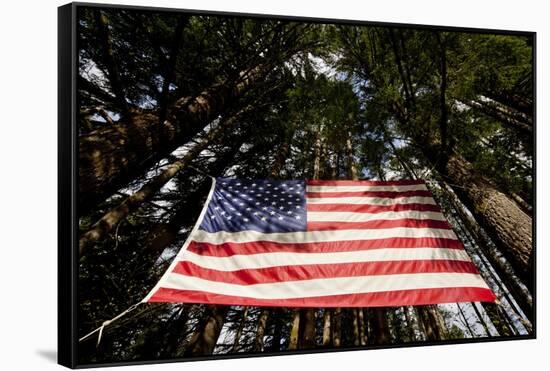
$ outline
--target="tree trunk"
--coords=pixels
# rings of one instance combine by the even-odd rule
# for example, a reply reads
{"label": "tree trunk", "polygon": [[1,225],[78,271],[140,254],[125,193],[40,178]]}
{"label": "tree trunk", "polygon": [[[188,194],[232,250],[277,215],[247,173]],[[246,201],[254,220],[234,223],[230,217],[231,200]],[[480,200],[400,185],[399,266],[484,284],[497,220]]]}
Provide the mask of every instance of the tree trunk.
{"label": "tree trunk", "polygon": [[204,150],[213,141],[217,139],[222,132],[235,123],[237,118],[241,112],[222,122],[214,129],[207,134],[205,139],[196,145],[182,158],[172,163],[158,175],[147,182],[137,191],[126,199],[120,204],[109,211],[86,232],[79,238],[79,253],[82,258],[87,248],[93,243],[102,239],[132,212],[149,199],[180,171],[184,168]]}
{"label": "tree trunk", "polygon": [[262,352],[264,349],[264,338],[269,312],[267,308],[263,309],[258,320],[258,324],[256,334],[254,349],[255,352]]}
{"label": "tree trunk", "polygon": [[211,355],[213,351],[224,323],[225,317],[229,308],[229,306],[209,305],[202,321],[199,327],[192,337],[185,352],[185,356],[202,356]]}
{"label": "tree trunk", "polygon": [[230,107],[234,106],[239,97],[267,73],[266,68],[261,66],[248,71],[243,71],[239,80],[235,82],[229,81],[215,85],[196,96],[181,98],[168,110],[166,119],[160,125],[157,111],[132,110],[128,117],[113,125],[98,129],[79,138],[79,208],[81,212],[101,201],[118,189],[143,173],[144,168],[155,163],[189,140],[196,133],[209,124]]}
{"label": "tree trunk", "polygon": [[315,309],[306,309],[301,312],[301,317],[300,321],[303,326],[301,326],[300,349],[310,349],[315,348],[316,344],[315,333],[316,328],[315,324],[316,320]]}
{"label": "tree trunk", "polygon": [[340,308],[336,308],[333,310],[332,317],[331,327],[332,331],[332,343],[334,348],[340,347],[342,342],[341,339],[342,316],[342,309]]}
{"label": "tree trunk", "polygon": [[528,319],[532,322],[533,314],[533,304],[531,295],[521,283],[518,278],[503,261],[499,255],[497,255],[491,246],[491,243],[473,218],[465,212],[462,205],[453,192],[447,184],[443,184],[442,188],[446,193],[459,217],[475,241],[475,244],[480,248],[484,255],[488,260],[500,279],[505,283],[507,289],[510,293]]}
{"label": "tree trunk", "polygon": [[239,350],[240,346],[240,341],[248,313],[249,309],[248,305],[247,307],[244,308],[244,309],[241,320],[240,321],[239,326],[236,332],[232,348],[232,352],[236,352]]}
{"label": "tree trunk", "polygon": [[277,352],[281,350],[282,329],[284,325],[282,316],[284,311],[280,308],[274,308],[272,314],[272,318],[274,322],[274,330],[273,337],[270,348],[270,352]]}
{"label": "tree trunk", "polygon": [[294,350],[298,349],[298,343],[300,332],[300,309],[294,309],[292,315],[292,324],[290,334],[289,346],[288,349],[290,350]]}
{"label": "tree trunk", "polygon": [[389,330],[388,323],[386,316],[386,309],[381,307],[376,307],[368,310],[371,312],[370,321],[370,326],[372,330],[372,334],[371,339],[373,343],[378,345],[391,344],[391,335]]}
{"label": "tree trunk", "polygon": [[512,329],[511,329],[506,320],[502,315],[502,314],[498,309],[498,304],[486,303],[480,303],[488,315],[492,323],[497,330],[500,336],[509,336],[513,335]]}
{"label": "tree trunk", "polygon": [[451,179],[451,186],[457,195],[470,210],[481,225],[497,245],[514,269],[517,275],[525,282],[528,287],[532,288],[533,277],[532,256],[532,219],[518,207],[516,203],[501,192],[489,181],[480,174],[476,173],[471,164],[459,155],[452,154],[445,167],[441,169],[446,178]]}
{"label": "tree trunk", "polygon": [[480,312],[477,307],[475,302],[474,304],[473,301],[471,304],[473,308],[475,313],[483,327],[487,335],[487,337],[492,337],[491,333],[487,324],[485,320]]}
{"label": "tree trunk", "polygon": [[323,318],[323,332],[322,343],[323,347],[328,347],[331,343],[331,309],[326,308],[324,309]]}
{"label": "tree trunk", "polygon": [[511,115],[507,113],[497,109],[497,108],[479,101],[473,100],[461,100],[461,102],[475,110],[476,110],[496,120],[502,124],[523,134],[532,135],[533,129],[533,124],[525,121],[526,120],[521,120],[516,116]]}

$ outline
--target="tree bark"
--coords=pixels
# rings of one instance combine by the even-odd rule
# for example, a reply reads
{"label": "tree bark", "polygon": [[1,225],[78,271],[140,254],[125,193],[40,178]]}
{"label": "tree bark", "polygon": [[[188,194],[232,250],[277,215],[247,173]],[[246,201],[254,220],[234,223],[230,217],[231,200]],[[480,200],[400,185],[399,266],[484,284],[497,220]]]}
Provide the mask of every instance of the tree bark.
{"label": "tree bark", "polygon": [[465,212],[462,205],[453,192],[446,183],[441,187],[445,191],[460,219],[464,223],[465,227],[470,233],[476,244],[481,250],[501,280],[505,283],[507,290],[511,293],[513,298],[530,321],[532,321],[533,315],[533,303],[531,294],[523,287],[518,278],[511,270],[495,252],[491,247],[491,243],[473,218]]}
{"label": "tree bark", "polygon": [[237,330],[235,336],[232,349],[232,352],[236,352],[239,350],[240,344],[240,338],[241,338],[245,323],[248,313],[249,309],[248,305],[247,307],[245,307]]}
{"label": "tree bark", "polygon": [[290,334],[289,346],[288,349],[290,350],[294,350],[298,349],[298,344],[300,332],[300,309],[294,309],[292,313],[292,324]]}
{"label": "tree bark", "polygon": [[391,344],[391,335],[389,330],[388,323],[386,316],[386,309],[381,307],[370,308],[371,315],[369,319],[370,321],[370,326],[372,330],[372,334],[371,339],[374,344],[380,345]]}
{"label": "tree bark", "polygon": [[488,180],[480,174],[476,173],[471,164],[457,154],[452,154],[441,172],[451,181],[451,186],[457,195],[470,210],[481,225],[494,241],[515,270],[517,275],[525,282],[528,287],[532,288],[533,277],[532,260],[532,220],[526,213],[522,211],[516,203],[501,192]]}
{"label": "tree bark", "polygon": [[229,306],[209,305],[202,321],[199,327],[192,337],[185,352],[185,356],[204,356],[212,354],[217,342],[220,333],[224,323],[225,317],[229,308]]}
{"label": "tree bark", "polygon": [[331,312],[332,310],[328,308],[325,308],[323,315],[323,334],[322,343],[323,347],[328,347],[331,343]]}
{"label": "tree bark", "polygon": [[265,67],[259,66],[241,74],[241,78],[237,82],[228,81],[212,86],[196,96],[181,98],[168,110],[166,120],[159,124],[158,112],[154,110],[146,111],[133,109],[129,116],[113,125],[98,129],[79,138],[79,207],[81,212],[110,195],[119,188],[141,174],[146,166],[153,164],[170,153],[188,140],[230,107],[234,106],[236,102],[249,88],[266,74]]}
{"label": "tree bark", "polygon": [[341,340],[342,314],[342,309],[340,308],[336,308],[333,310],[332,317],[331,327],[332,333],[332,341],[333,347],[340,347],[342,342]]}
{"label": "tree bark", "polygon": [[254,351],[257,352],[262,352],[264,349],[264,338],[269,312],[267,308],[263,309],[258,320],[258,324],[256,334],[254,347]]}
{"label": "tree bark", "polygon": [[231,126],[236,122],[238,114],[220,123],[218,127],[209,132],[201,142],[197,144],[182,158],[172,163],[158,175],[147,182],[136,192],[130,196],[117,206],[109,211],[86,232],[79,238],[79,251],[81,258],[90,245],[103,238],[124,219],[132,212],[136,210],[142,203],[148,200],[181,170],[187,166],[203,150],[227,128]]}

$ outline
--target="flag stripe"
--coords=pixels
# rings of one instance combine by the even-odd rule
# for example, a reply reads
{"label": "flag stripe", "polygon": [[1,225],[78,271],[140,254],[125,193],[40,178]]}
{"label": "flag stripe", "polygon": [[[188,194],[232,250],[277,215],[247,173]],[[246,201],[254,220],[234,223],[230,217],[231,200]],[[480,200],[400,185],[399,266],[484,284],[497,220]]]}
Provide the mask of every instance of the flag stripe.
{"label": "flag stripe", "polygon": [[229,232],[223,231],[211,233],[202,230],[198,230],[190,237],[195,241],[216,244],[220,244],[226,242],[234,242],[239,243],[259,241],[267,241],[285,243],[304,243],[317,242],[340,241],[369,240],[378,239],[407,237],[410,238],[439,238],[458,239],[453,231],[449,229],[405,228],[393,228],[389,229],[363,230],[308,231],[302,232],[270,233],[263,233],[255,231]]}
{"label": "flag stripe", "polygon": [[474,274],[478,272],[474,264],[465,261],[447,260],[434,261],[430,260],[411,260],[413,261],[371,262],[358,262],[334,264],[283,266],[255,269],[242,269],[230,272],[216,270],[202,267],[191,262],[185,261],[179,262],[174,269],[174,273],[197,277],[208,280],[243,285],[304,280],[335,277],[349,277],[379,275],[422,273],[436,273],[443,272],[470,273]]}
{"label": "flag stripe", "polygon": [[417,196],[422,197],[431,197],[431,193],[427,190],[416,190],[412,191],[398,191],[394,192],[386,191],[368,191],[328,192],[307,192],[306,194],[308,198],[326,198],[349,197],[363,197],[386,198],[390,198],[392,199],[408,197],[413,197]]}
{"label": "flag stripe", "polygon": [[313,308],[318,307],[364,307],[368,303],[368,307],[383,307],[417,305],[426,305],[436,303],[449,303],[479,301],[488,302],[494,302],[496,297],[490,289],[474,287],[450,287],[435,289],[396,290],[389,292],[360,293],[301,298],[295,298],[261,299],[210,293],[208,292],[165,288],[160,287],[149,300],[149,302],[163,302],[196,303],[230,305]]}
{"label": "flag stripe", "polygon": [[418,185],[425,185],[425,182],[421,180],[409,180],[387,181],[373,181],[365,180],[361,181],[349,180],[307,180],[307,186],[395,186]]}
{"label": "flag stripe", "polygon": [[363,204],[372,205],[382,205],[405,204],[419,203],[422,204],[431,204],[435,205],[435,201],[430,197],[422,197],[412,196],[414,197],[390,198],[368,197],[331,197],[307,198],[307,203],[320,204],[346,204],[365,205]]}
{"label": "flag stripe", "polygon": [[218,294],[263,299],[283,299],[312,297],[358,293],[383,292],[398,290],[407,290],[456,287],[470,287],[489,288],[479,275],[467,273],[427,273],[401,274],[370,276],[366,279],[362,277],[342,277],[286,282],[246,285],[239,285],[212,281],[174,273],[170,273],[166,277],[163,287],[178,289],[183,287],[189,290],[203,291]]}
{"label": "flag stripe", "polygon": [[436,212],[440,212],[441,210],[438,205],[432,204],[424,204],[413,203],[409,204],[378,205],[361,205],[339,204],[307,204],[307,211],[330,212],[346,212],[369,213],[398,212],[399,211],[417,211]]}
{"label": "flag stripe", "polygon": [[425,219],[427,220],[409,219],[401,219],[397,220],[377,220],[358,222],[308,222],[307,227],[308,231],[348,230],[352,230],[367,229],[372,230],[398,228],[402,227],[409,228],[425,228],[450,229],[449,225],[446,221]]}
{"label": "flag stripe", "polygon": [[180,256],[180,260],[190,261],[202,267],[224,271],[235,271],[241,269],[255,269],[279,266],[323,264],[331,264],[376,261],[428,260],[448,260],[471,261],[468,255],[464,250],[456,249],[432,248],[392,248],[388,249],[380,249],[351,251],[332,253],[291,253],[279,252],[242,255],[234,255],[226,257],[219,257],[196,254],[190,251],[186,251]]}
{"label": "flag stripe", "polygon": [[335,186],[331,185],[319,186],[310,185],[306,186],[306,192],[348,192],[371,191],[375,192],[378,191],[391,191],[402,192],[404,191],[427,190],[426,184],[416,184],[414,185],[402,185],[404,186],[386,185],[382,186],[378,185],[374,185],[370,186],[362,185]]}
{"label": "flag stripe", "polygon": [[369,213],[347,212],[307,212],[307,222],[314,222],[329,221],[338,222],[357,222],[377,220],[415,219],[422,220],[428,219],[435,220],[445,221],[443,214],[439,212],[422,212],[411,210],[406,211],[391,212]]}
{"label": "flag stripe", "polygon": [[191,241],[187,249],[189,251],[199,255],[217,256],[222,257],[236,255],[245,255],[261,253],[278,252],[309,253],[328,253],[386,248],[433,248],[464,249],[459,241],[454,239],[434,238],[388,238],[383,239],[344,241],[309,243],[281,243],[265,241],[259,241],[244,243],[230,243],[214,244]]}

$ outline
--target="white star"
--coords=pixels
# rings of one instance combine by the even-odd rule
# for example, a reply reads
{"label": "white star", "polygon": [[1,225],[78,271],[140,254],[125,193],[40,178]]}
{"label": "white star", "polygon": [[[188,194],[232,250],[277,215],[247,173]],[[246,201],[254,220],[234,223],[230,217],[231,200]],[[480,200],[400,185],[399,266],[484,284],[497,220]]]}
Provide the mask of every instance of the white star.
{"label": "white star", "polygon": [[260,202],[256,202],[255,205],[260,205]]}
{"label": "white star", "polygon": [[239,203],[239,206],[244,206],[244,203]]}
{"label": "white star", "polygon": [[268,198],[264,198],[264,201],[268,201]]}
{"label": "white star", "polygon": [[300,198],[296,198],[295,201],[300,201]]}
{"label": "white star", "polygon": [[261,219],[262,221],[266,221],[267,218],[266,217],[262,217]]}
{"label": "white star", "polygon": [[291,187],[290,186],[289,190],[293,190],[295,188]]}
{"label": "white star", "polygon": [[287,202],[287,204],[292,205],[292,202]]}
{"label": "white star", "polygon": [[236,209],[232,207],[231,206],[230,210],[235,211]]}
{"label": "white star", "polygon": [[285,208],[282,206],[280,206],[279,209],[282,210]]}
{"label": "white star", "polygon": [[235,185],[240,186],[241,186],[241,183],[238,183]]}
{"label": "white star", "polygon": [[275,187],[274,190],[279,190],[279,188],[277,187]]}
{"label": "white star", "polygon": [[274,215],[275,213],[275,211],[270,211],[269,213],[270,215]]}
{"label": "white star", "polygon": [[269,190],[264,193],[269,194],[271,193],[271,192]]}
{"label": "white star", "polygon": [[213,208],[215,209],[213,210],[217,210],[221,207],[217,206]]}
{"label": "white star", "polygon": [[283,182],[282,187],[286,187],[288,186],[284,183]]}
{"label": "white star", "polygon": [[226,211],[223,211],[219,214],[224,215],[226,214]]}
{"label": "white star", "polygon": [[279,220],[283,220],[284,217],[283,216],[279,216],[278,218]]}
{"label": "white star", "polygon": [[296,209],[300,209],[301,207],[300,206],[296,206]]}
{"label": "white star", "polygon": [[241,216],[242,216],[242,213],[238,212],[237,211],[236,215]]}
{"label": "white star", "polygon": [[228,220],[232,219],[232,216],[228,216],[227,218]]}
{"label": "white star", "polygon": [[267,210],[269,208],[265,207],[262,207],[262,210]]}
{"label": "white star", "polygon": [[276,205],[276,202],[271,202],[271,205]]}
{"label": "white star", "polygon": [[252,187],[256,187],[256,184],[254,183],[253,182]]}
{"label": "white star", "polygon": [[223,182],[222,185],[227,185],[227,183],[225,182]]}
{"label": "white star", "polygon": [[257,216],[257,215],[261,214],[258,212],[254,212],[253,215]]}
{"label": "white star", "polygon": [[244,221],[247,222],[250,220],[247,218],[243,218]]}
{"label": "white star", "polygon": [[246,211],[250,211],[251,209],[252,208],[248,207],[247,206]]}
{"label": "white star", "polygon": [[291,215],[292,213],[292,211],[287,211],[287,214]]}
{"label": "white star", "polygon": [[216,215],[211,215],[210,218],[212,219],[216,218]]}
{"label": "white star", "polygon": [[298,220],[302,218],[298,215],[297,214],[295,218]]}
{"label": "white star", "polygon": [[260,190],[263,190],[265,188],[263,187],[259,187]]}

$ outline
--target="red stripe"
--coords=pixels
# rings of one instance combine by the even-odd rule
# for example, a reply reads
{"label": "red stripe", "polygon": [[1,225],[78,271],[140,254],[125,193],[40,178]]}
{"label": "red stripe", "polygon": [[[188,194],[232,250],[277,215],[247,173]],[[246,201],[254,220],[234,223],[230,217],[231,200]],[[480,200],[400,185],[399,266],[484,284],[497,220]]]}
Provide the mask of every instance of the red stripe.
{"label": "red stripe", "polygon": [[242,243],[231,243],[213,244],[191,241],[187,250],[200,255],[224,257],[235,255],[244,255],[261,253],[280,252],[307,253],[326,253],[335,252],[358,251],[373,249],[390,248],[418,248],[422,247],[431,248],[440,248],[463,249],[461,242],[457,240],[441,238],[389,238],[385,239],[322,242],[310,243],[281,243],[266,241],[258,241]]}
{"label": "red stripe", "polygon": [[425,184],[424,180],[410,180],[388,181],[369,181],[365,180],[361,181],[349,180],[307,180],[305,184],[312,186],[352,186],[356,185],[369,186],[389,186],[394,185],[398,186],[403,185],[410,185]]}
{"label": "red stripe", "polygon": [[330,212],[348,212],[371,213],[393,212],[406,211],[424,211],[441,212],[439,205],[425,204],[419,204],[415,203],[407,204],[377,205],[372,205],[364,204],[360,205],[354,204],[327,204],[307,203],[307,211]]}
{"label": "red stripe", "polygon": [[263,306],[286,307],[369,307],[392,306],[425,305],[432,304],[481,301],[486,302],[494,302],[496,298],[490,289],[471,287],[454,288],[402,290],[388,292],[364,293],[316,297],[285,299],[261,299],[224,295],[198,291],[159,288],[148,301],[155,302],[200,303],[228,305]]}
{"label": "red stripe", "polygon": [[451,229],[449,225],[446,221],[434,220],[426,219],[422,220],[416,219],[400,219],[396,220],[377,220],[361,222],[307,222],[307,231],[343,230],[364,229],[387,229],[404,227],[402,228],[424,228],[447,229]]}
{"label": "red stripe", "polygon": [[426,190],[416,190],[412,191],[404,191],[400,192],[384,191],[376,191],[334,192],[306,192],[308,198],[324,198],[347,197],[369,197],[390,198],[413,197],[417,196],[420,197],[432,197],[431,192]]}
{"label": "red stripe", "polygon": [[342,277],[354,277],[382,275],[426,273],[440,273],[444,272],[455,273],[466,273],[479,274],[478,270],[473,263],[464,261],[446,260],[414,260],[412,261],[398,261],[362,262],[331,264],[318,264],[287,266],[282,266],[254,269],[245,269],[234,271],[221,271],[202,267],[188,261],[180,261],[174,268],[173,272],[183,275],[202,278],[206,280],[242,285],[262,284],[293,281]]}

